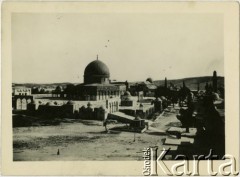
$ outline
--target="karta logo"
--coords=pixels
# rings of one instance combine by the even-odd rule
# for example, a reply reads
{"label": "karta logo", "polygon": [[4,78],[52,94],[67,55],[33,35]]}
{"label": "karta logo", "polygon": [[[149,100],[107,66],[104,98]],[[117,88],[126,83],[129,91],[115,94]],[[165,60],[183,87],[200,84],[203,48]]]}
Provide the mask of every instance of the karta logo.
{"label": "karta logo", "polygon": [[[163,160],[170,150],[170,148],[166,150],[164,147],[159,156],[157,154],[158,148],[159,147],[155,146],[153,147],[145,148],[143,151],[143,157],[144,161],[143,174],[145,176],[157,176],[158,174],[157,172],[158,168],[166,175],[172,176],[174,175],[178,176],[185,175],[191,176],[189,175],[195,176],[199,175],[199,161],[202,160],[206,160],[207,162],[207,167],[208,175],[214,176],[219,175],[227,176],[232,175],[236,176],[240,173],[236,170],[236,162],[235,158],[231,155],[226,154],[219,160],[224,160],[227,161],[223,163],[219,166],[218,167],[218,171],[214,171],[213,168],[213,164],[214,160],[219,159],[218,156],[213,154],[213,150],[211,148],[208,155],[193,155],[192,165],[193,167],[192,171],[190,171],[189,166],[189,162],[188,158],[184,155],[178,155],[172,160],[177,160],[175,164],[170,167],[166,165]],[[178,170],[179,168],[179,167],[183,167],[182,171]],[[227,167],[229,167],[228,169],[230,168],[231,169],[227,171]]]}

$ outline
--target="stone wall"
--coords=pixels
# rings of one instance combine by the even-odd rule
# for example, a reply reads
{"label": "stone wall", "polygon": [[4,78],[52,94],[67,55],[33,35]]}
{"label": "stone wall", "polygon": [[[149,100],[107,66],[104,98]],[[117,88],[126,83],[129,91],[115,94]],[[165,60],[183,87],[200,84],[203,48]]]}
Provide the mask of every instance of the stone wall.
{"label": "stone wall", "polygon": [[101,108],[94,108],[94,109],[91,107],[87,107],[87,108],[83,106],[83,108],[82,106],[79,110],[79,117],[80,119],[93,120],[105,120],[106,118],[106,114],[107,114],[104,108],[100,107]]}

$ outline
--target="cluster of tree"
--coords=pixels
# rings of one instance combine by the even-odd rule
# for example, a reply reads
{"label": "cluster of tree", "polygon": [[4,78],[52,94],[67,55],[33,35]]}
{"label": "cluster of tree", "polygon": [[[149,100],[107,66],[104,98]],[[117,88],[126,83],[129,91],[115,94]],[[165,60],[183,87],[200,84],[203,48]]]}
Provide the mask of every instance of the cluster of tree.
{"label": "cluster of tree", "polygon": [[219,86],[215,92],[214,89],[211,83],[206,83],[205,87],[205,91],[207,95],[211,95],[213,92],[217,93],[220,97],[224,99],[225,93],[225,91],[224,86]]}
{"label": "cluster of tree", "polygon": [[169,100],[174,103],[177,103],[179,101],[184,101],[186,99],[190,92],[190,89],[187,87],[186,86],[184,81],[183,80],[183,85],[180,89],[176,87],[173,83],[170,83],[170,84],[169,88],[167,84],[167,80],[165,77],[165,85],[163,86],[158,86],[157,90],[156,88],[155,96],[158,97],[164,96],[165,97]]}

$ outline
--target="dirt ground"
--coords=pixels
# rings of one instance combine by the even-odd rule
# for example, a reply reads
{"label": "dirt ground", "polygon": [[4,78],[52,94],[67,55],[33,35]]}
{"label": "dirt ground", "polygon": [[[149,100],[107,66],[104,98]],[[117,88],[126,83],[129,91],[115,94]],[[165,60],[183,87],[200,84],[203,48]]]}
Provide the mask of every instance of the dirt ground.
{"label": "dirt ground", "polygon": [[[19,127],[17,128],[13,128],[13,161],[51,161],[66,160],[70,161],[79,160],[142,160],[143,153],[142,150],[150,146],[158,146],[160,149],[162,145],[162,140],[168,136],[163,133],[171,126],[179,126],[180,122],[176,118],[177,111],[173,110],[172,112],[166,112],[156,120],[151,126],[153,128],[143,133],[135,133],[135,142],[134,139],[134,133],[128,132],[106,132],[101,122],[92,120],[84,121],[76,120],[72,123],[62,123],[56,126]],[[113,125],[109,125],[109,128],[116,126],[120,126],[120,124]],[[56,155],[59,148],[60,155]],[[154,131],[154,129],[159,131]]]}

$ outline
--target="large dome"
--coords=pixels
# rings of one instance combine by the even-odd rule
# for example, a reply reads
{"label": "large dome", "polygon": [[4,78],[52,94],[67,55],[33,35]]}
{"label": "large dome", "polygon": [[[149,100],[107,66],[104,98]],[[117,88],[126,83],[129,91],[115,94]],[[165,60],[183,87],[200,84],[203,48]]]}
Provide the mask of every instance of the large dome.
{"label": "large dome", "polygon": [[86,69],[85,67],[84,75],[108,75],[108,76],[110,75],[109,70],[106,64],[99,60],[94,60],[96,61],[93,61],[87,65]]}
{"label": "large dome", "polygon": [[88,64],[86,68],[85,67],[84,76],[84,83],[99,83],[108,82],[110,75],[109,69],[106,64],[99,60],[95,60]]}

